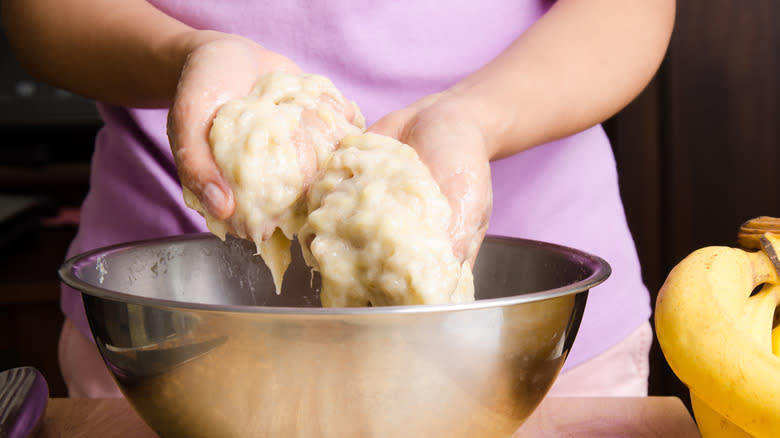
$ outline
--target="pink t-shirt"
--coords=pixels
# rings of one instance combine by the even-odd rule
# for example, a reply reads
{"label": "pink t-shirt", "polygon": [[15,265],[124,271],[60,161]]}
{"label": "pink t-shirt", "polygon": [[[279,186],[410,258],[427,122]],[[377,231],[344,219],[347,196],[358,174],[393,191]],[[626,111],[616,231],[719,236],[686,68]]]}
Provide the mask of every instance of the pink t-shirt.
{"label": "pink t-shirt", "polygon": [[[462,0],[368,1],[333,0],[325,1],[290,0],[280,1],[152,0],[161,10],[196,28],[217,30],[244,35],[296,62],[304,71],[327,75],[346,97],[358,103],[369,123],[430,93],[441,91],[495,57],[548,9],[552,1],[495,1],[488,4]],[[600,125],[568,138],[542,145],[492,164],[494,207],[489,234],[529,238],[566,245],[601,256],[612,265],[613,276],[591,292],[581,327],[566,366],[572,367],[618,342],[650,318],[650,304],[630,231],[627,226],[619,194],[616,167],[608,140]],[[90,190],[83,204],[80,229],[67,256],[114,243],[206,230],[204,221],[197,213],[185,207],[165,131],[167,111],[131,109],[100,104],[99,108],[105,124],[97,139],[92,168]],[[80,297],[76,291],[63,287],[62,309],[85,334],[89,333]]]}

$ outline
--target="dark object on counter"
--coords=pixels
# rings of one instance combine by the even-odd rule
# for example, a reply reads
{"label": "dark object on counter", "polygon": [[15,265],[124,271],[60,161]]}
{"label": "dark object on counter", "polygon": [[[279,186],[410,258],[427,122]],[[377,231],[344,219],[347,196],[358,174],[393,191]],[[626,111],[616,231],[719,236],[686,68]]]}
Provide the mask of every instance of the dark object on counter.
{"label": "dark object on counter", "polygon": [[25,438],[33,436],[40,424],[45,412],[49,394],[48,386],[45,379],[39,371],[32,367],[18,367],[0,373],[0,438]]}

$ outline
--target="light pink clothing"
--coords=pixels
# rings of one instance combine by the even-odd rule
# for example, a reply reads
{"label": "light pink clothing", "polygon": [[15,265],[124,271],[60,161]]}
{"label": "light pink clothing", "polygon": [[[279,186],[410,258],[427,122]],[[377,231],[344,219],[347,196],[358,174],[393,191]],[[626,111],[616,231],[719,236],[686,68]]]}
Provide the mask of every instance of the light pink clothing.
{"label": "light pink clothing", "polygon": [[[552,1],[500,1],[489,2],[424,0],[359,2],[347,0],[311,1],[297,0],[271,1],[152,0],[161,10],[196,28],[219,30],[244,35],[293,60],[305,71],[327,75],[342,92],[360,106],[369,123],[430,93],[442,91],[496,56],[547,11]],[[649,295],[643,284],[637,254],[624,215],[613,154],[605,133],[598,125],[572,137],[546,144],[492,164],[494,208],[488,233],[548,241],[581,249],[605,258],[613,268],[611,279],[591,292],[579,334],[565,367],[573,367],[615,345],[647,321],[650,315]],[[180,186],[165,133],[166,111],[131,109],[100,104],[105,126],[98,136],[93,161],[90,191],[82,207],[81,226],[68,255],[115,243],[206,230],[203,218],[183,205]],[[89,333],[79,293],[64,287],[62,297],[62,309],[83,334]]]}
{"label": "light pink clothing", "polygon": [[560,374],[546,396],[553,397],[628,397],[647,396],[648,392],[650,367],[649,362],[649,355],[653,339],[653,330],[649,320],[622,341],[596,356]]}

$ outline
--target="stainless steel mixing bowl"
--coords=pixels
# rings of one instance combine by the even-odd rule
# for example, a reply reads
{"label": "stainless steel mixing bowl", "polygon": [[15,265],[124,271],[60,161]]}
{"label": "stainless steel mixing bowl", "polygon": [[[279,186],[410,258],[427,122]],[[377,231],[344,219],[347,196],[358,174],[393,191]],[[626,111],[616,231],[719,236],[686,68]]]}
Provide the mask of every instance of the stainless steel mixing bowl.
{"label": "stainless steel mixing bowl", "polygon": [[544,397],[561,369],[578,329],[589,289],[607,279],[611,269],[603,259],[572,249],[534,241],[487,237],[474,268],[477,302],[452,305],[357,308],[319,308],[318,279],[309,272],[297,250],[280,295],[275,294],[271,275],[249,242],[231,238],[225,242],[206,234],[119,245],[90,252],[67,261],[58,272],[65,283],[84,293],[84,305],[98,348],[124,394],[145,421],[163,437],[360,437],[507,437],[517,430]]}

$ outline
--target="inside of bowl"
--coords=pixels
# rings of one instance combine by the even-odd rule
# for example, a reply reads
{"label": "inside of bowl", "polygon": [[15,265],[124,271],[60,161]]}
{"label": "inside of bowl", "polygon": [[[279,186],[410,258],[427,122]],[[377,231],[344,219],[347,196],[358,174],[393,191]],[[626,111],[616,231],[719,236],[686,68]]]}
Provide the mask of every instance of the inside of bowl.
{"label": "inside of bowl", "polygon": [[[230,237],[224,242],[210,235],[201,235],[124,245],[87,254],[72,261],[70,273],[79,284],[70,284],[89,294],[110,294],[116,292],[136,297],[213,305],[238,305],[284,307],[319,307],[319,277],[305,265],[298,246],[293,245],[293,260],[285,275],[281,294],[276,294],[270,272],[255,251],[254,243]],[[474,270],[476,296],[478,300],[516,296],[553,290],[570,289],[568,293],[587,289],[605,278],[609,268],[602,260],[578,251],[534,241],[488,236],[482,246]],[[63,279],[69,283],[67,272]]]}

